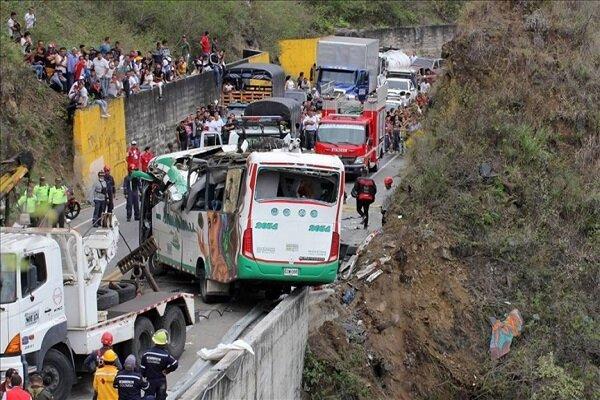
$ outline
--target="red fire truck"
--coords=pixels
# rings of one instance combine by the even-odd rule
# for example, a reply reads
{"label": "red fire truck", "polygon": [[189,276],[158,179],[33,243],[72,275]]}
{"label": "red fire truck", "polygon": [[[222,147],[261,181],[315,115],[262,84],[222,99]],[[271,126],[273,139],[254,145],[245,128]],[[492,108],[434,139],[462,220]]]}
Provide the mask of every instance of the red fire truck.
{"label": "red fire truck", "polygon": [[353,99],[342,98],[326,100],[323,103],[322,117],[318,129],[315,150],[316,154],[337,155],[343,163],[347,174],[358,176],[364,174],[368,171],[377,171],[380,161],[384,154],[385,116],[385,104],[387,93],[387,86],[383,85],[363,103]]}

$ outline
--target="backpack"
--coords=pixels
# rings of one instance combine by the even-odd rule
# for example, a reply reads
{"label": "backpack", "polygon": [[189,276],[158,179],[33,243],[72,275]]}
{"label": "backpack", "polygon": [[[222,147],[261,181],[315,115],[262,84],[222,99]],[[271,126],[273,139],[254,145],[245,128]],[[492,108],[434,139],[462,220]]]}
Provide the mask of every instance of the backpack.
{"label": "backpack", "polygon": [[372,179],[368,178],[359,178],[359,185],[357,197],[359,201],[369,202],[370,203],[374,201],[375,199],[376,188],[375,183]]}

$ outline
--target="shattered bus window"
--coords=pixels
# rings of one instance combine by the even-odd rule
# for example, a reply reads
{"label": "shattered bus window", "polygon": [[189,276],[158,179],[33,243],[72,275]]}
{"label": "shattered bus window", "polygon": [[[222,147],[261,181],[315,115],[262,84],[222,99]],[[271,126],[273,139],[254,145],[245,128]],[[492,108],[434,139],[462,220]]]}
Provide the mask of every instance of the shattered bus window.
{"label": "shattered bus window", "polygon": [[259,201],[263,200],[286,199],[306,199],[320,201],[327,203],[334,203],[337,199],[337,189],[340,176],[336,173],[305,170],[295,172],[289,169],[265,168],[261,168],[258,173],[256,188],[255,199]]}

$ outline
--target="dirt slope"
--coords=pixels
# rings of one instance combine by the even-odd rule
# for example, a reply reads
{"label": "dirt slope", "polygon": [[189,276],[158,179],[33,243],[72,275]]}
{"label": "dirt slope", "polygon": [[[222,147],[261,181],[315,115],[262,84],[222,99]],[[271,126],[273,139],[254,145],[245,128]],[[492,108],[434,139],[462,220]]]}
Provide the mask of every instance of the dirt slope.
{"label": "dirt slope", "polygon": [[[310,338],[305,373],[305,389],[308,398],[479,399],[591,399],[600,397],[600,250],[600,48],[600,2],[541,2],[473,2],[462,12],[459,35],[447,46],[448,72],[435,86],[435,101],[424,122],[427,133],[410,153],[410,167],[396,195],[393,213],[405,216],[392,222],[359,263],[360,267],[386,254],[393,257],[384,267],[385,273],[372,283],[351,281],[360,291],[349,307],[339,304],[347,283],[341,284],[331,306],[339,308],[340,316]],[[514,339],[510,353],[496,362],[489,358],[490,317],[502,319],[513,307],[519,309],[525,321],[523,335]]]}

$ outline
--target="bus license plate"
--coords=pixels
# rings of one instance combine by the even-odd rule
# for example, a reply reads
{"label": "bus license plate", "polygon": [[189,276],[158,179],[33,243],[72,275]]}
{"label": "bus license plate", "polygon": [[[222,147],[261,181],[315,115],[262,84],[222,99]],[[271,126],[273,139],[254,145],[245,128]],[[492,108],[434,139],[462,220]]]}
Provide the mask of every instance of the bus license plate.
{"label": "bus license plate", "polygon": [[298,268],[284,268],[284,276],[298,276],[299,271]]}

